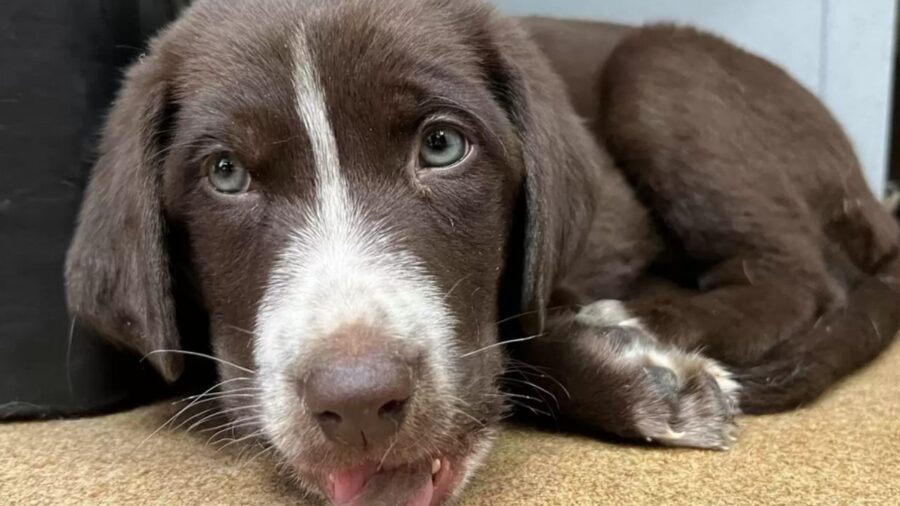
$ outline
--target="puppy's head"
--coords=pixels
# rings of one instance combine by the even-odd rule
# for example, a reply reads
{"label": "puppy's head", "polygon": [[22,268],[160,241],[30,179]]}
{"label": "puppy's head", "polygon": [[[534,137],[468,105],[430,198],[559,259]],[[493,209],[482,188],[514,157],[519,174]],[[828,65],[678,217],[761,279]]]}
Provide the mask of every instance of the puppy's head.
{"label": "puppy's head", "polygon": [[[566,189],[578,185],[576,154],[587,141],[568,110],[562,88],[514,25],[480,4],[466,1],[314,2],[282,0],[200,1],[153,43],[150,53],[131,69],[108,121],[67,264],[68,300],[75,317],[144,354],[180,347],[170,271],[189,269],[210,322],[211,346],[219,359],[223,399],[236,430],[272,445],[307,489],[339,504],[436,504],[453,495],[484,457],[504,407],[496,382],[504,363],[496,332],[502,279],[517,279],[523,302],[515,311],[535,311],[537,327],[563,251],[561,238],[583,211]],[[149,357],[168,380],[178,377],[182,366],[176,354],[155,352]],[[188,246],[175,255],[168,239],[174,230],[183,231]],[[526,200],[524,233],[516,233],[516,212]]]}

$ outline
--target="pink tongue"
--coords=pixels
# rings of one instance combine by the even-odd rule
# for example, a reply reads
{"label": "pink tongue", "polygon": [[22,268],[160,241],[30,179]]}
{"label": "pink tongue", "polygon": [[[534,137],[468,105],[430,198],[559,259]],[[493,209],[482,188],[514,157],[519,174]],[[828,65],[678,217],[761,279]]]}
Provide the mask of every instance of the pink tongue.
{"label": "pink tongue", "polygon": [[333,490],[332,499],[336,505],[344,505],[349,503],[359,496],[369,479],[373,476],[377,469],[376,464],[370,464],[353,469],[334,473],[330,477],[331,485]]}
{"label": "pink tongue", "polygon": [[366,467],[332,474],[333,500],[337,505],[345,505],[351,503],[355,506],[430,506],[435,492],[429,465],[409,467],[375,473],[374,467]]}

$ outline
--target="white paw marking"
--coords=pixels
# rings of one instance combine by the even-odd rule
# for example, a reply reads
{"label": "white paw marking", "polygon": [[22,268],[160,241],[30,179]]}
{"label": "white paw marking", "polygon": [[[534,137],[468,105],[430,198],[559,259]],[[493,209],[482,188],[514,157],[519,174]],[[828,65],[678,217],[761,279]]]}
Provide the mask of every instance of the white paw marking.
{"label": "white paw marking", "polygon": [[643,330],[640,320],[630,315],[624,305],[619,300],[601,300],[583,307],[576,315],[576,321],[588,325],[603,327],[617,326],[638,328]]}
{"label": "white paw marking", "polygon": [[736,415],[738,411],[736,399],[741,388],[739,383],[734,379],[732,374],[724,366],[713,360],[697,354],[697,357],[703,361],[702,366],[706,373],[714,378],[722,392],[727,398],[736,400],[734,403]]}
{"label": "white paw marking", "polygon": [[[689,394],[679,395],[679,402],[684,413],[697,412],[698,420],[681,420],[677,431],[668,422],[660,423],[654,419],[639,423],[648,440],[655,440],[664,444],[711,447],[726,449],[735,441],[735,429],[730,417],[738,413],[738,397],[740,386],[727,369],[716,361],[696,352],[690,352],[664,345],[639,319],[630,314],[622,302],[615,300],[601,300],[584,307],[576,316],[576,321],[583,324],[604,328],[622,328],[640,331],[631,342],[614,349],[617,360],[622,366],[660,367],[674,372],[678,386],[682,386],[693,379],[707,375],[715,381],[726,403],[723,408],[728,414],[727,419],[703,419],[705,411],[700,404],[710,400],[693,397]],[[718,431],[718,436],[706,436],[703,431]]]}
{"label": "white paw marking", "polygon": [[636,317],[631,314],[620,300],[600,300],[583,307],[576,315],[576,321],[583,324],[601,327],[626,327],[642,330],[644,339],[637,340],[620,353],[623,358],[640,361],[645,365],[669,368],[682,380],[686,372],[702,370],[714,378],[725,396],[730,396],[740,391],[740,386],[733,378],[731,373],[719,363],[698,353],[687,352],[673,347],[667,348],[659,344],[660,340]]}

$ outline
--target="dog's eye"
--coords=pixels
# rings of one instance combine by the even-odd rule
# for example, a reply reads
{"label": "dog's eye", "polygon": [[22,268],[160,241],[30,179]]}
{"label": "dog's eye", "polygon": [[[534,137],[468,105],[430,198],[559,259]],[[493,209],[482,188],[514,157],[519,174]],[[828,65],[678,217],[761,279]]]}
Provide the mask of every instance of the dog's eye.
{"label": "dog's eye", "polygon": [[227,155],[216,155],[207,159],[206,164],[207,176],[210,183],[216,191],[226,194],[238,194],[246,192],[249,187],[251,179],[248,171],[238,162],[233,158]]}
{"label": "dog's eye", "polygon": [[444,126],[427,130],[423,136],[419,154],[422,165],[427,168],[447,168],[460,162],[466,157],[469,151],[468,141],[462,133],[451,127]]}

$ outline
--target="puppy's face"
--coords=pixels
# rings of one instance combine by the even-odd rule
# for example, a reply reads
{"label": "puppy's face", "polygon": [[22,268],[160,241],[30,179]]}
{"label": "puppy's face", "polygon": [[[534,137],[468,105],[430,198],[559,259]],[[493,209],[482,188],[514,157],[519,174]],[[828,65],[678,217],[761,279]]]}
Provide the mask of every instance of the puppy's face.
{"label": "puppy's face", "polygon": [[188,15],[168,49],[177,110],[163,175],[165,206],[171,219],[184,224],[211,320],[214,351],[220,358],[255,372],[222,365],[223,390],[252,394],[225,398],[235,419],[273,444],[302,480],[339,504],[363,496],[425,504],[443,499],[476,464],[486,447],[501,407],[494,380],[502,368],[496,343],[497,297],[518,173],[508,155],[515,140],[509,121],[487,86],[477,51],[454,31],[453,11],[406,4],[377,7],[368,3],[300,7],[291,3],[261,2],[269,10],[262,16],[244,7],[202,6]]}
{"label": "puppy's face", "polygon": [[167,379],[177,378],[182,366],[176,354],[179,343],[172,273],[186,271],[209,318],[212,346],[220,365],[222,400],[237,438],[271,444],[305,488],[337,504],[438,504],[458,491],[486,453],[504,407],[497,383],[503,364],[496,328],[502,292],[521,296],[506,308],[536,315],[538,328],[560,256],[578,253],[564,241],[589,205],[576,199],[596,150],[568,105],[563,86],[519,29],[478,2],[463,0],[320,1],[281,0],[199,1],[155,41],[147,57],[132,68],[109,118],[66,265],[69,306],[76,320],[147,355]]}
{"label": "puppy's face", "polygon": [[[141,222],[151,210],[140,210],[127,229],[177,226],[187,237],[189,258],[171,258],[171,263],[189,263],[210,318],[212,347],[222,361],[220,390],[236,431],[272,444],[303,485],[338,504],[437,504],[453,494],[485,455],[503,406],[495,381],[503,368],[496,333],[498,296],[522,173],[519,140],[493,78],[484,24],[492,14],[480,7],[443,2],[304,2],[263,0],[250,2],[199,2],[156,42],[150,56],[133,71],[107,127],[106,142],[82,217],[83,230],[94,218],[104,226],[116,218],[94,216],[115,210],[90,200],[116,197],[110,188],[139,169],[149,171],[148,184],[158,184],[161,224]],[[118,324],[86,315],[110,334],[124,334],[153,309],[153,301],[139,301],[118,312]],[[80,277],[77,238],[69,268],[70,293],[77,289]],[[137,143],[141,168],[115,158]],[[150,249],[134,246],[135,254],[164,271],[166,258],[154,263]],[[163,275],[158,272],[116,283],[135,285]],[[142,329],[142,339],[169,328]],[[152,117],[129,137],[145,114]]]}

